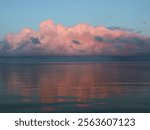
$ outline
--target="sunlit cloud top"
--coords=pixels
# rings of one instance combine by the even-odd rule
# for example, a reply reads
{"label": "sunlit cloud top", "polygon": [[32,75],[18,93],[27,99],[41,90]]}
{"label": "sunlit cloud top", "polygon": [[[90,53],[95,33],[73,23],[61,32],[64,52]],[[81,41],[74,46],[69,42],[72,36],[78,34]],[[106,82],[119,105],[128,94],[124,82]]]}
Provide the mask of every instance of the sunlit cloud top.
{"label": "sunlit cloud top", "polygon": [[61,24],[56,24],[51,20],[46,20],[41,23],[39,27],[39,31],[35,31],[29,28],[24,28],[18,33],[12,33],[5,36],[4,40],[0,42],[0,56],[41,56],[45,55],[54,56],[74,56],[103,55],[123,56],[138,55],[150,55],[150,37],[144,36],[129,29],[116,28],[116,27],[107,28],[103,26],[92,26],[87,23],[81,23],[70,27],[66,27]]}

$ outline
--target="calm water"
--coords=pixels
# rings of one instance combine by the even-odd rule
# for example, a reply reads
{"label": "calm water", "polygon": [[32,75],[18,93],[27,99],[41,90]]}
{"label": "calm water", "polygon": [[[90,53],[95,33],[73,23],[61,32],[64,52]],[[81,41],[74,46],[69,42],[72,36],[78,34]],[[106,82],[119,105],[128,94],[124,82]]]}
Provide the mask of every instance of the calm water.
{"label": "calm water", "polygon": [[79,62],[71,63],[67,62],[55,63],[48,62],[44,63],[0,63],[0,112],[150,112],[150,62],[129,62],[110,62],[88,63],[83,63]]}

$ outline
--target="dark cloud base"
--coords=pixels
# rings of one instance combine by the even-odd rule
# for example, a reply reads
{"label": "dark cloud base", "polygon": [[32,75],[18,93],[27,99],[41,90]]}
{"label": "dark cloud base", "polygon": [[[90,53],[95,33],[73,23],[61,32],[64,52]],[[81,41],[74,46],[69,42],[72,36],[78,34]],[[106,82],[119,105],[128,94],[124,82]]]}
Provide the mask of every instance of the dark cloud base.
{"label": "dark cloud base", "polygon": [[5,57],[7,56],[1,57],[0,55],[0,63],[6,64],[7,63],[31,63],[29,64],[34,63],[63,63],[67,62],[67,64],[70,63],[70,64],[76,62],[84,63],[91,62],[95,63],[100,62],[126,62],[124,61],[133,62],[144,62],[142,61],[146,62],[150,62],[150,56],[23,56],[9,57]]}

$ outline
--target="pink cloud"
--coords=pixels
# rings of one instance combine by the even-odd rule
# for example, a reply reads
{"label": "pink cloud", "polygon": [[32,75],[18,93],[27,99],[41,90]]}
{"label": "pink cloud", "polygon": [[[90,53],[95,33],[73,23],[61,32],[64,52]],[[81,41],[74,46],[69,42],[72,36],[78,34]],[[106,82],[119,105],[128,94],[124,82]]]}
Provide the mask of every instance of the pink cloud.
{"label": "pink cloud", "polygon": [[114,29],[108,28],[101,26],[92,26],[86,23],[82,23],[71,27],[66,27],[60,24],[56,24],[51,20],[47,20],[43,22],[42,22],[39,27],[39,31],[35,31],[29,28],[25,28],[20,32],[16,34],[8,34],[5,38],[5,40],[0,42],[0,55],[16,55],[14,56],[21,55],[55,55],[64,56],[93,55],[137,55],[150,54],[150,37],[144,36],[142,35],[129,30],[117,28]]}

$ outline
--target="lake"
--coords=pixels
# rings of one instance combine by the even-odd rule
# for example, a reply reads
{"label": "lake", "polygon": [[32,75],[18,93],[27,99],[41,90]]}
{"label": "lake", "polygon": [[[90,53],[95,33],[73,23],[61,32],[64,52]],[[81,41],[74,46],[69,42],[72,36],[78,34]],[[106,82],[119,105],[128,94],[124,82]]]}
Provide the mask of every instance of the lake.
{"label": "lake", "polygon": [[66,112],[150,112],[150,62],[146,61],[113,61],[83,62],[67,62],[65,61],[57,62],[46,60],[39,62],[40,60],[36,62],[22,62],[15,60],[15,62],[6,59],[0,62],[0,112]]}

